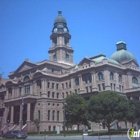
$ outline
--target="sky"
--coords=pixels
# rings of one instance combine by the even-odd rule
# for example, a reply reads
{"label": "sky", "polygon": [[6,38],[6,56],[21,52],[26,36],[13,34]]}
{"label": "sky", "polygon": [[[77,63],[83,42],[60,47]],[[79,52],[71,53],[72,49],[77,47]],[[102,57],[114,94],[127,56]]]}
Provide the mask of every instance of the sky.
{"label": "sky", "polygon": [[136,58],[140,66],[140,0],[0,0],[0,65],[0,73],[4,72],[3,78],[8,78],[9,73],[16,70],[27,58],[34,63],[44,60],[49,59],[48,51],[51,46],[51,42],[50,37],[54,22],[55,19],[58,15],[58,10],[62,11],[62,16],[66,19],[69,30],[72,37],[70,41],[70,45],[74,50],[74,61],[77,65],[84,57],[91,57],[102,53],[106,55],[109,59],[116,50],[116,43],[119,41],[124,41],[127,45],[127,50],[133,54]]}

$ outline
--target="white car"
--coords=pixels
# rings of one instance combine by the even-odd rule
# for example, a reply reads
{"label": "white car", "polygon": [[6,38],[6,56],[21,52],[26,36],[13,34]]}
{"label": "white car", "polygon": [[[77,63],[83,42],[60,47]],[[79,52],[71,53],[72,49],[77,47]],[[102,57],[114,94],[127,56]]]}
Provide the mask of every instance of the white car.
{"label": "white car", "polygon": [[86,136],[88,135],[88,132],[84,132],[83,135]]}

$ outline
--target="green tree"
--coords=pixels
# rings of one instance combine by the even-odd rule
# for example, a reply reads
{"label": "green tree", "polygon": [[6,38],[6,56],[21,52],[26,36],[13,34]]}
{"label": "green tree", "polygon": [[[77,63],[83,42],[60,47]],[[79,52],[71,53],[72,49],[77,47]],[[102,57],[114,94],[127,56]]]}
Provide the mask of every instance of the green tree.
{"label": "green tree", "polygon": [[66,112],[65,118],[66,116],[66,123],[69,124],[76,124],[78,127],[78,133],[79,131],[79,127],[81,124],[88,125],[88,122],[86,116],[86,103],[85,99],[76,93],[74,93],[70,95],[66,98],[65,114]]}
{"label": "green tree", "polygon": [[40,134],[39,126],[40,122],[40,120],[39,119],[35,119],[34,122],[36,126],[38,134]]}
{"label": "green tree", "polygon": [[127,121],[131,123],[132,123],[132,128],[134,123],[139,123],[140,121],[140,108],[139,110],[140,106],[140,102],[135,100],[129,100],[128,102],[128,106],[129,110],[127,112]]}
{"label": "green tree", "polygon": [[104,91],[106,92],[102,92],[97,95],[91,97],[89,101],[87,109],[88,119],[93,122],[99,123],[103,123],[108,129],[108,132],[110,132],[111,123],[115,120],[119,120],[120,121],[125,119],[128,105],[127,107],[127,101],[125,97],[118,95],[118,93],[111,91]]}

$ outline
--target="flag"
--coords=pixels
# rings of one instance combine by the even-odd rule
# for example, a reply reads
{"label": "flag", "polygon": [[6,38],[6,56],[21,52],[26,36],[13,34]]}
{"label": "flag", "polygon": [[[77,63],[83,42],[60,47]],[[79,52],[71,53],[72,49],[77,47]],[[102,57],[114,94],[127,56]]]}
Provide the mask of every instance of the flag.
{"label": "flag", "polygon": [[22,111],[24,108],[24,100],[22,96]]}

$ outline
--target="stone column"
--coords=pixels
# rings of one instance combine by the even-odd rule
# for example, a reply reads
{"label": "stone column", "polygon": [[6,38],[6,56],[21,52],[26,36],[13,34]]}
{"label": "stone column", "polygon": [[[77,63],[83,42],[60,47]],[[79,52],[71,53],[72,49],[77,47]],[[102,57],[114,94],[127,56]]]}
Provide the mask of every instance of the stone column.
{"label": "stone column", "polygon": [[14,106],[11,106],[11,111],[10,120],[10,124],[13,125],[14,121],[13,122],[14,114]]}
{"label": "stone column", "polygon": [[110,78],[109,71],[107,70],[105,70],[104,79],[105,77],[105,88],[106,86],[105,90],[111,90],[110,87]]}
{"label": "stone column", "polygon": [[120,92],[119,91],[119,81],[118,83],[119,78],[118,80],[119,76],[118,78],[119,74],[117,73],[115,73],[116,86],[116,91]]}
{"label": "stone column", "polygon": [[47,97],[46,84],[47,80],[46,82],[46,79],[42,79],[41,83],[42,81],[41,85],[42,83],[42,91],[41,96],[43,97]]}
{"label": "stone column", "polygon": [[128,82],[127,89],[132,88],[132,77],[131,73],[126,74],[128,75],[127,78],[128,78]]}
{"label": "stone column", "polygon": [[26,120],[27,124],[27,126],[28,128],[27,127],[29,133],[31,130],[31,103],[27,103],[27,122]]}
{"label": "stone column", "polygon": [[34,95],[37,95],[37,81],[34,81]]}
{"label": "stone column", "polygon": [[91,72],[92,82],[92,91],[97,91],[97,86],[96,77],[96,73],[95,72]]}
{"label": "stone column", "polygon": [[82,75],[78,75],[79,79],[80,89],[80,93],[83,93],[84,91],[83,86]]}
{"label": "stone column", "polygon": [[4,122],[5,126],[7,124],[7,120],[9,108],[6,106],[5,105],[5,109],[3,117]]}

